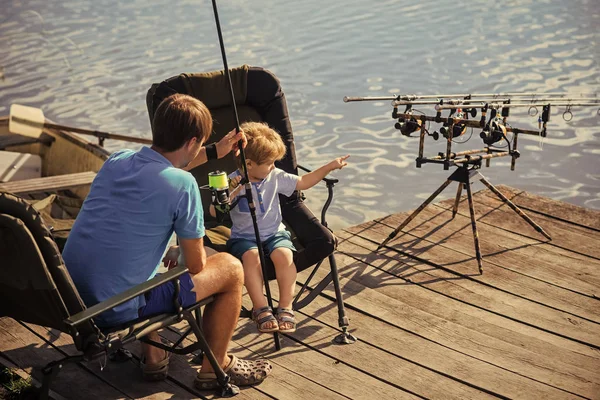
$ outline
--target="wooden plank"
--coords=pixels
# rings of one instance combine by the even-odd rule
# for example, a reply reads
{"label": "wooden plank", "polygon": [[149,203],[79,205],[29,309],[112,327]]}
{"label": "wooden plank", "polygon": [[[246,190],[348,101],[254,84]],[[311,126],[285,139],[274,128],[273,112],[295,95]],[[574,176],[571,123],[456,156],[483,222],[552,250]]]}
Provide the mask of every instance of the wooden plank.
{"label": "wooden plank", "polygon": [[0,134],[0,150],[3,150],[9,147],[11,147],[36,143],[42,143],[48,145],[50,145],[55,139],[51,136],[43,132],[38,138],[16,134],[10,133],[8,134]]}
{"label": "wooden plank", "polygon": [[[409,256],[432,263],[437,267],[460,274],[462,277],[473,280],[536,302],[542,306],[546,306],[547,310],[539,313],[540,317],[535,326],[547,331],[597,348],[600,343],[600,337],[597,324],[578,316],[584,313],[593,316],[597,313],[596,309],[588,309],[588,304],[597,301],[562,289],[551,294],[559,296],[556,298],[549,295],[543,288],[559,288],[514,272],[508,269],[499,267],[495,264],[489,261],[485,263],[483,275],[479,275],[474,257],[460,252],[454,242],[450,245],[441,244],[425,234],[421,237],[415,236],[411,234],[401,234],[389,243],[391,250],[390,257],[396,251],[401,251]],[[366,224],[357,229],[364,235],[376,243],[380,243],[390,232],[390,227],[373,222],[369,228],[365,229]],[[567,307],[562,303],[563,299],[571,301],[573,306],[578,306],[579,314],[573,314],[562,311]],[[582,305],[578,303],[578,299],[585,299]],[[563,297],[565,293],[569,294]]]}
{"label": "wooden plank", "polygon": [[[48,363],[63,358],[65,355],[31,332],[26,327],[7,317],[2,317],[0,321],[0,350],[3,356],[40,381],[42,377],[41,369]],[[81,365],[73,364],[64,367],[52,383],[51,389],[65,397],[72,398],[76,394],[77,398],[94,399],[121,399],[130,397],[108,385],[93,374],[85,370]]]}
{"label": "wooden plank", "polygon": [[[486,224],[481,224],[478,228],[479,241],[485,265],[493,263],[501,267],[590,297],[600,296],[600,260],[551,246],[543,242],[514,234]],[[459,251],[466,255],[475,256],[471,219],[459,214],[452,220],[450,211],[433,206],[425,208],[404,230],[404,231]],[[381,219],[381,223],[389,226],[392,231],[404,221],[404,215],[394,215]]]}
{"label": "wooden plank", "polygon": [[[387,398],[411,399],[416,397],[397,388],[358,371],[347,365],[320,353],[312,348],[317,344],[311,335],[311,347],[306,347],[293,340],[282,337],[282,350],[274,352],[273,336],[269,334],[258,334],[254,323],[247,319],[241,319],[234,335],[231,351],[241,357],[254,358],[262,356],[270,360],[274,366],[271,376],[262,383],[258,388],[267,395],[275,398],[290,399],[341,398],[370,398],[375,392]],[[176,337],[164,332],[170,341]]]}
{"label": "wooden plank", "polygon": [[[552,240],[546,244],[600,259],[600,234],[595,230],[549,217],[544,214],[532,213],[528,211],[527,214],[551,236]],[[524,220],[492,193],[488,190],[483,190],[474,194],[474,207],[477,223],[483,223],[500,228],[531,239],[545,239],[538,233]],[[470,217],[465,195],[463,195],[458,212],[465,216]],[[453,207],[454,199],[448,199],[435,204],[449,210]]]}
{"label": "wooden plank", "polygon": [[[243,393],[253,399],[260,399],[268,397],[279,398],[302,398],[303,394],[298,392],[298,388],[305,386],[305,391],[306,397],[325,394],[327,399],[330,395],[333,398],[341,398],[337,394],[312,382],[302,377],[287,369],[283,368],[272,359],[274,368],[270,376],[259,385],[247,388],[240,388]],[[256,354],[232,342],[229,351],[230,353],[242,358],[254,359],[258,357]],[[165,330],[160,333],[163,339],[170,341],[176,340],[177,336],[173,331]],[[178,379],[193,380],[197,373],[190,374],[176,369],[174,373],[180,374]],[[193,364],[192,360],[193,356],[185,356],[184,363]],[[185,339],[184,346],[193,342],[189,339]],[[209,394],[211,392],[201,391],[202,395]],[[196,369],[201,366],[195,365]]]}
{"label": "wooden plank", "polygon": [[11,182],[0,183],[0,191],[10,192],[16,194],[25,194],[39,192],[49,192],[68,189],[81,186],[90,185],[93,181],[97,173],[90,171],[76,173],[30,179]]}
{"label": "wooden plank", "polygon": [[[365,376],[374,376],[424,398],[465,399],[481,399],[494,397],[494,395],[432,368],[428,367],[430,357],[438,358],[438,352],[424,353],[423,341],[417,339],[415,343],[408,343],[402,330],[386,326],[371,318],[349,310],[348,315],[352,321],[351,332],[360,337],[356,343],[349,345],[334,345],[331,340],[340,332],[330,327],[337,324],[337,310],[330,300],[318,297],[315,301],[295,315],[301,329],[295,333],[284,336],[282,351],[288,350],[290,341],[301,341],[302,345],[319,351],[336,360],[333,364],[337,366],[344,363],[362,371]],[[360,398],[373,398],[373,393],[380,394],[379,390],[364,380],[359,378],[357,384],[362,382],[366,389],[371,389],[371,393]],[[463,365],[454,363],[452,357],[447,365],[451,368],[464,369]],[[305,351],[302,359],[314,357],[314,352]],[[405,357],[406,352],[419,356],[416,360]],[[396,398],[404,393],[400,392],[391,398]],[[248,340],[252,341],[252,336],[248,333]],[[364,322],[358,324],[357,320]],[[350,398],[355,398],[353,393]]]}
{"label": "wooden plank", "polygon": [[546,197],[540,196],[503,185],[498,185],[497,188],[518,206],[536,213],[542,213],[555,218],[584,226],[596,230],[600,230],[600,211],[586,208],[567,203],[563,201],[551,199]]}
{"label": "wooden plank", "polygon": [[0,150],[3,150],[10,146],[23,145],[30,144],[38,142],[38,138],[30,137],[17,134],[4,134],[0,136]]}
{"label": "wooden plank", "polygon": [[[8,368],[13,373],[17,375],[22,379],[30,382],[32,386],[39,390],[43,384],[28,373],[7,359],[3,357],[0,351],[0,367]],[[48,393],[49,393],[49,397],[53,400],[67,400],[66,398],[60,395],[54,391],[50,389]],[[2,397],[2,392],[0,389],[0,400]]]}
{"label": "wooden plank", "polygon": [[[170,399],[175,397],[185,399],[197,398],[196,394],[169,380],[157,382],[147,382],[143,380],[138,360],[134,359],[123,363],[116,363],[104,360],[102,358],[85,363],[90,372],[106,382],[128,396],[135,399]],[[70,336],[56,330],[31,324],[26,324],[26,326],[44,338],[47,342],[60,347],[60,349],[69,355],[75,355],[79,353],[75,347]],[[133,347],[140,349],[140,344],[135,343]],[[101,369],[102,363],[106,363],[106,367]],[[72,394],[64,393],[67,395],[72,396]]]}
{"label": "wooden plank", "polygon": [[[204,391],[198,391],[193,384],[195,378],[199,367],[191,362],[193,355],[171,355],[169,366],[169,371],[168,382],[181,387],[193,394],[192,398],[213,399],[221,398],[218,390]],[[235,397],[243,400],[255,400],[264,398],[261,392],[254,387],[248,388],[241,388],[241,392]],[[128,345],[127,348],[134,356],[139,363],[141,356],[141,347],[138,343]]]}
{"label": "wooden plank", "polygon": [[[548,345],[542,355],[521,346],[505,341],[502,336],[517,334],[502,327],[501,318],[494,317],[497,324],[491,324],[481,315],[474,317],[463,310],[468,306],[431,293],[416,285],[408,285],[400,279],[373,268],[359,261],[353,261],[351,268],[341,267],[350,279],[341,277],[345,302],[349,305],[397,327],[394,340],[406,340],[399,328],[405,330],[417,336],[401,347],[415,349],[411,359],[431,363],[433,357],[436,370],[445,371],[475,385],[509,397],[515,397],[515,391],[521,393],[520,397],[549,396],[569,397],[574,393],[594,393],[600,389],[600,376],[595,372],[565,364],[555,358],[553,346]],[[386,331],[385,325],[370,321],[364,325],[368,332],[357,331],[361,338],[370,342],[380,331]],[[386,275],[385,280],[378,279],[380,275]],[[543,394],[547,389],[554,394]],[[488,332],[500,332],[490,336]],[[527,390],[540,391],[536,394]],[[592,365],[600,365],[597,360]],[[316,313],[321,319],[321,312]],[[335,319],[326,322],[334,323]]]}
{"label": "wooden plank", "polygon": [[[460,278],[455,274],[409,258],[394,252],[375,252],[378,243],[360,236],[341,231],[336,232],[340,241],[338,249],[340,253],[336,256],[341,275],[348,276],[359,275],[362,283],[376,286],[377,290],[391,279],[387,274],[400,278],[404,281],[404,285],[415,284],[423,289],[473,307],[460,307],[461,311],[495,325],[485,330],[487,334],[538,353],[544,353],[548,343],[552,344],[552,352],[558,358],[577,367],[592,369],[600,360],[600,351],[555,335],[542,333],[536,326],[543,325],[548,309],[541,305],[499,290],[490,285],[483,284],[475,280]],[[353,266],[358,260],[386,273],[382,275],[373,270],[373,275],[380,277],[378,281],[372,282],[371,275],[366,275],[361,268],[360,272],[346,271],[347,266]],[[444,305],[441,316],[457,307],[454,302],[448,301]],[[427,302],[416,302],[415,306],[421,307],[429,312],[433,312]],[[474,329],[484,331],[484,326],[476,321]],[[505,329],[515,331],[518,335],[507,335]]]}
{"label": "wooden plank", "polygon": [[[548,252],[548,245],[538,242],[528,246],[522,243],[516,235],[506,238],[506,231],[496,232],[489,226],[481,226],[479,237],[483,255],[484,274],[477,278],[473,277],[477,272],[473,239],[470,220],[458,215],[453,222],[448,213],[434,207],[428,207],[405,228],[409,233],[401,233],[394,239],[398,250],[407,251],[411,254],[416,254],[418,249],[419,257],[432,255],[431,261],[441,266],[447,265],[452,270],[509,291],[574,314],[597,322],[600,311],[589,304],[596,304],[596,299],[590,295],[582,296],[580,290],[586,289],[592,293],[596,291],[597,287],[582,281],[570,282],[568,278],[559,273],[552,275],[546,274],[543,267],[554,269],[563,267],[557,264],[560,254]],[[377,228],[386,236],[404,220],[406,214],[399,214],[381,219],[383,225]],[[580,267],[576,260],[585,259],[597,264],[598,260],[590,259],[573,253],[565,262],[574,265],[568,274],[576,274]],[[442,250],[434,247],[442,247],[456,252],[453,258],[447,259],[436,257],[436,253]],[[519,252],[532,246],[532,251],[527,251],[525,258],[516,256],[513,252]],[[517,289],[522,285],[529,286],[529,290]],[[556,295],[561,299],[557,302],[552,302]],[[418,244],[419,240],[425,240],[424,244]],[[364,228],[358,227],[352,229],[359,230]],[[538,258],[537,249],[541,250]],[[499,246],[498,241],[504,245]]]}

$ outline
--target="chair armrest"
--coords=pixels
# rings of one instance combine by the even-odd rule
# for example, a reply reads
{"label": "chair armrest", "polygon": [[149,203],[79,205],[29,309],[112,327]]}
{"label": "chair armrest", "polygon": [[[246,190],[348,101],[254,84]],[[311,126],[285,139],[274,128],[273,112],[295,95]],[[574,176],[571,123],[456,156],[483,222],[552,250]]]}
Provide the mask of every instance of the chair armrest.
{"label": "chair armrest", "polygon": [[[339,182],[339,180],[335,178],[328,178],[326,177],[322,179],[326,184],[328,192],[328,196],[322,208],[321,213],[321,224],[327,227],[328,225],[326,221],[326,213],[333,199],[333,189],[335,184]],[[298,168],[306,172],[311,172],[311,170],[298,164]]]}
{"label": "chair armrest", "polygon": [[[328,178],[326,177],[322,179],[326,184],[335,184],[339,182],[339,180],[335,178]],[[306,172],[310,172],[313,171],[301,165],[298,165],[298,168]]]}
{"label": "chair armrest", "polygon": [[160,285],[178,278],[189,270],[184,266],[178,266],[143,283],[133,287],[119,294],[114,296],[70,317],[64,321],[66,325],[72,328],[94,317],[123,303],[143,294]]}

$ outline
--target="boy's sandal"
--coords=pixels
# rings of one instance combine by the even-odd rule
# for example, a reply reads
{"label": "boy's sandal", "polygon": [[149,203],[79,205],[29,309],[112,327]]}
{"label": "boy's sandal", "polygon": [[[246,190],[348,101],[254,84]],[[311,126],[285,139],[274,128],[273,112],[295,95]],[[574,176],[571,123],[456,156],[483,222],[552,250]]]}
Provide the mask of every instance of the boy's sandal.
{"label": "boy's sandal", "polygon": [[168,375],[170,353],[165,351],[166,354],[164,359],[159,362],[155,364],[146,364],[144,358],[142,358],[141,363],[142,372],[144,380],[151,381],[158,381],[166,379]]}
{"label": "boy's sandal", "polygon": [[[296,325],[295,314],[292,309],[284,308],[277,308],[277,319],[279,326],[279,332],[284,333],[292,333],[296,331]],[[288,328],[284,328],[287,324]]]}
{"label": "boy's sandal", "polygon": [[[245,360],[237,358],[235,355],[229,355],[230,359],[230,363],[224,368],[224,372],[230,377],[229,383],[239,387],[242,386],[248,386],[258,384],[262,382],[269,375],[272,370],[271,364],[266,359],[252,360]],[[195,387],[200,390],[208,390],[220,387],[214,372],[198,372],[194,382]]]}
{"label": "boy's sandal", "polygon": [[[261,308],[256,310],[252,310],[252,319],[256,322],[259,332],[264,333],[269,333],[274,332],[279,330],[278,321],[273,314],[272,309],[267,306]],[[265,327],[268,322],[274,322],[274,326],[270,328]],[[264,316],[260,318],[259,317],[262,313]]]}

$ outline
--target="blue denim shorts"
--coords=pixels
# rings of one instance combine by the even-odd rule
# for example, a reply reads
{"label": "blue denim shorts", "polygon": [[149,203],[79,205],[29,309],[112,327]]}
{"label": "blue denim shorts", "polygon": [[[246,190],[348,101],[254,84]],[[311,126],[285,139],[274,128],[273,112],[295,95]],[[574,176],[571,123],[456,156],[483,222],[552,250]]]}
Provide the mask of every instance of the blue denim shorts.
{"label": "blue denim shorts", "polygon": [[[146,305],[138,310],[139,316],[144,318],[163,313],[173,313],[175,309],[173,302],[173,298],[175,291],[174,283],[170,281],[153,289],[145,294]],[[180,283],[180,291],[178,299],[184,308],[196,303],[196,293],[192,291],[194,286],[191,277],[189,273],[185,273],[179,277]]]}
{"label": "blue denim shorts", "polygon": [[[269,256],[274,249],[278,248],[287,248],[293,251],[296,251],[291,239],[291,235],[287,230],[283,230],[276,233],[263,242],[262,243],[265,254],[265,256]],[[241,260],[244,253],[251,249],[255,249],[258,248],[255,240],[251,240],[242,238],[234,238],[227,241],[227,251],[234,256]]]}

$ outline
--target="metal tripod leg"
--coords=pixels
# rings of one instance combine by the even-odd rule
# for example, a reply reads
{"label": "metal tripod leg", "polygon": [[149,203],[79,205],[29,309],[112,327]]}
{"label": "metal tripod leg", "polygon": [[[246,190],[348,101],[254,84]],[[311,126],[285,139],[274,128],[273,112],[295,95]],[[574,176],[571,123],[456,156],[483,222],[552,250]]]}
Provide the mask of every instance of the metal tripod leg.
{"label": "metal tripod leg", "polygon": [[479,178],[482,183],[491,191],[497,196],[514,211],[537,231],[547,238],[547,239],[552,240],[549,234],[547,233],[537,224],[519,208],[499,191],[488,181],[484,177],[480,175]]}
{"label": "metal tripod leg", "polygon": [[[470,182],[464,184],[466,188],[469,208],[471,220],[471,224],[473,232],[474,243],[477,262],[478,263],[479,273],[482,274],[482,258],[480,248],[477,228],[473,203],[471,187],[470,188]],[[459,182],[459,186],[463,184]]]}
{"label": "metal tripod leg", "polygon": [[459,181],[458,185],[457,192],[456,196],[455,201],[452,212],[452,219],[456,216],[458,209],[459,204],[462,191],[463,183],[462,185]]}
{"label": "metal tripod leg", "polygon": [[453,181],[448,179],[424,202],[399,226],[377,247],[376,251],[378,251],[383,247],[391,240],[407,225],[432,201]]}

